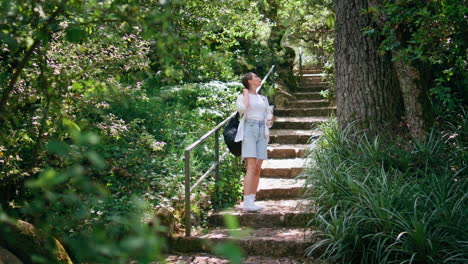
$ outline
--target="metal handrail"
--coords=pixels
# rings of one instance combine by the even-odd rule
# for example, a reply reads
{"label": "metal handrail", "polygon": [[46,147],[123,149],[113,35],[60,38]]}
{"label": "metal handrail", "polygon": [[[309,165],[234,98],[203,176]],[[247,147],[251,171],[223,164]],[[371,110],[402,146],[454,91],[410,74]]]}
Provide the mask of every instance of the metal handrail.
{"label": "metal handrail", "polygon": [[[185,223],[186,227],[185,234],[189,238],[191,231],[191,223],[190,218],[191,210],[191,206],[190,202],[191,194],[195,188],[199,186],[204,179],[208,177],[213,170],[215,170],[215,181],[218,182],[219,178],[219,167],[220,161],[224,159],[229,153],[227,150],[220,158],[219,153],[219,132],[220,128],[224,126],[231,118],[235,116],[237,111],[236,111],[231,114],[214,128],[205,134],[193,143],[186,148],[184,152],[185,156]],[[190,174],[190,151],[206,140],[206,139],[214,133],[215,141],[215,161],[212,165],[197,181],[193,186],[190,186],[191,175]],[[265,77],[262,81],[260,86],[257,88],[257,92],[263,85],[269,76],[273,71],[276,65],[273,65]]]}
{"label": "metal handrail", "polygon": [[302,48],[300,46],[299,51],[299,70],[300,80],[302,83],[303,71],[302,59],[303,53]]}

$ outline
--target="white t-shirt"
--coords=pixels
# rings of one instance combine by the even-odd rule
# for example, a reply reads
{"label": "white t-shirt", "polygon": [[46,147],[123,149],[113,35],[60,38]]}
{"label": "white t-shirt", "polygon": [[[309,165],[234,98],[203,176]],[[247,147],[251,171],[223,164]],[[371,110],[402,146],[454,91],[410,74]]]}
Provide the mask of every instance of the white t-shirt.
{"label": "white t-shirt", "polygon": [[[239,123],[238,130],[235,138],[235,142],[238,142],[243,140],[244,125],[246,120],[247,115],[246,113],[248,109],[245,106],[243,102],[243,94],[239,94],[236,100],[237,110],[240,114],[244,114],[240,116],[242,117]],[[269,128],[272,126],[267,123],[269,122],[265,122],[265,135],[267,138],[267,142],[269,139]],[[269,103],[267,98],[263,96],[257,95],[257,97],[261,100],[265,102],[265,107],[268,107]],[[265,116],[263,120],[267,121]],[[249,99],[250,101],[250,96]]]}
{"label": "white t-shirt", "polygon": [[261,96],[258,94],[252,95],[254,94],[249,94],[249,106],[246,112],[246,118],[248,119],[252,119],[262,121],[266,120],[265,119],[265,113],[267,106]]}

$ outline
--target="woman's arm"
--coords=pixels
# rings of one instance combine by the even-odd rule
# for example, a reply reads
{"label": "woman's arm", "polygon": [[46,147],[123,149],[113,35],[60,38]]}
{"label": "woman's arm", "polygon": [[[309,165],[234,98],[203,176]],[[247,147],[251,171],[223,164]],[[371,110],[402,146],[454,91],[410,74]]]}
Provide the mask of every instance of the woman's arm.
{"label": "woman's arm", "polygon": [[244,89],[242,94],[238,95],[236,102],[237,106],[237,111],[240,113],[246,113],[247,109],[249,105],[249,97],[248,95],[249,93],[247,89]]}
{"label": "woman's arm", "polygon": [[249,90],[245,88],[243,90],[243,102],[246,109],[249,107]]}
{"label": "woman's arm", "polygon": [[[270,106],[268,100],[269,99],[265,96],[263,96],[265,104],[266,102],[267,107],[266,111],[266,115],[265,120],[266,118],[268,128],[271,128],[277,117],[273,116],[273,106]],[[271,116],[268,115],[271,113]],[[271,111],[270,109],[271,107]]]}

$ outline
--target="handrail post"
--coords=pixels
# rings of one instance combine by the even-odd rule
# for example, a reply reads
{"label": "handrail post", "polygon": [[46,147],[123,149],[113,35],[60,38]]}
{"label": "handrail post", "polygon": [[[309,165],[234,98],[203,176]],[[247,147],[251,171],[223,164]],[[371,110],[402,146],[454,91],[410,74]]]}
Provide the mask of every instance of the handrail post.
{"label": "handrail post", "polygon": [[191,196],[190,189],[190,152],[189,150],[185,150],[185,222],[186,228],[185,233],[187,237],[190,237],[191,229],[191,221],[190,217],[191,212],[190,197]]}
{"label": "handrail post", "polygon": [[220,165],[219,146],[219,130],[216,130],[215,135],[215,160],[217,163],[215,171],[215,193],[218,194],[218,186],[220,174]]}
{"label": "handrail post", "polygon": [[300,81],[302,82],[303,71],[302,62],[302,56],[303,54],[301,46],[299,49],[299,69]]}
{"label": "handrail post", "polygon": [[277,70],[273,69],[272,76],[272,86],[273,92],[275,89],[275,71]]}

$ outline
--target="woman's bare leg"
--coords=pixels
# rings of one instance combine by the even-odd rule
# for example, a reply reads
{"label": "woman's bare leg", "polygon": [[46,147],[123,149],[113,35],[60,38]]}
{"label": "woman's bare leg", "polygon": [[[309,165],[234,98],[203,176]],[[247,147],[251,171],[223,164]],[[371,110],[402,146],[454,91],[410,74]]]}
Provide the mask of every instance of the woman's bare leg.
{"label": "woman's bare leg", "polygon": [[246,175],[244,179],[244,195],[256,194],[256,189],[258,186],[258,180],[255,179],[257,166],[257,159],[255,158],[246,158],[246,162],[247,166]]}
{"label": "woman's bare leg", "polygon": [[252,186],[253,192],[254,190],[253,194],[257,194],[256,193],[258,189],[260,176],[261,170],[261,168],[263,160],[257,160],[255,168],[254,185]]}

